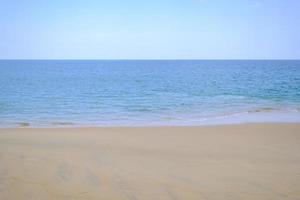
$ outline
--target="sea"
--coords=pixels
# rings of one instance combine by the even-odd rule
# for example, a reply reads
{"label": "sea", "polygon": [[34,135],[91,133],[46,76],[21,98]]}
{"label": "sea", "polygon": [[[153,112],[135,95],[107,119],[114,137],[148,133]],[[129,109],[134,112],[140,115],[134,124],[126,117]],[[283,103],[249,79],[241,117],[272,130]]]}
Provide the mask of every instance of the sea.
{"label": "sea", "polygon": [[131,126],[190,126],[247,123],[283,122],[292,123],[300,123],[300,60],[295,60],[0,60],[0,127],[98,127]]}

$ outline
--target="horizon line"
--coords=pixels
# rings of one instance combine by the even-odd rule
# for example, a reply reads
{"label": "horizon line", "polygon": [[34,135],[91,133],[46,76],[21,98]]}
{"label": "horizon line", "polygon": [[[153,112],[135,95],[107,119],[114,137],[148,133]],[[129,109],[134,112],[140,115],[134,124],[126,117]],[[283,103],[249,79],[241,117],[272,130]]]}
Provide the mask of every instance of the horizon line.
{"label": "horizon line", "polygon": [[41,61],[173,61],[171,60],[178,61],[189,61],[187,60],[194,61],[204,61],[217,60],[224,61],[228,60],[228,61],[232,60],[241,61],[245,60],[261,61],[276,60],[281,61],[279,60],[294,61],[299,61],[300,59],[300,58],[217,58],[213,59],[209,58],[112,58],[108,59],[100,58],[53,58],[7,58],[9,59],[4,58],[0,58],[0,61],[34,61],[32,60]]}

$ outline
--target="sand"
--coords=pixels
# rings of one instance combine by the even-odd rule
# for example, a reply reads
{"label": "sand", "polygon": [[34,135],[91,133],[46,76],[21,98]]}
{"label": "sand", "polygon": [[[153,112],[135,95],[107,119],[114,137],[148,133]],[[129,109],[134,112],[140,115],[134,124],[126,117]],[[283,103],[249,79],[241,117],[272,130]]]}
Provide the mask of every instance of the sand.
{"label": "sand", "polygon": [[37,199],[41,200],[54,199],[127,199],[131,200],[144,199],[154,200],[163,199],[177,200],[181,199],[214,200],[249,200],[259,199],[282,200],[288,199],[295,200],[300,199],[300,124],[248,124],[240,125],[188,127],[116,128],[68,128],[36,129],[32,128],[0,129],[0,200]]}

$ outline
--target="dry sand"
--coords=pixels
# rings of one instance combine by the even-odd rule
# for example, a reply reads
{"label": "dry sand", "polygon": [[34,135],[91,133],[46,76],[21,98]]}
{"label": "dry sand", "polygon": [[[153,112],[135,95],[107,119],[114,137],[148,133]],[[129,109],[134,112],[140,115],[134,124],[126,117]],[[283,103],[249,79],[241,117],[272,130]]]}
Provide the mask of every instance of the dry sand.
{"label": "dry sand", "polygon": [[242,200],[283,200],[288,199],[295,200],[300,199],[300,124],[250,124],[240,125],[197,127],[120,128],[70,128],[36,129],[30,128],[8,129],[0,129],[0,200],[36,199],[41,200],[53,199],[57,200],[64,199],[147,199],[151,200],[166,199],[228,200],[233,199]]}

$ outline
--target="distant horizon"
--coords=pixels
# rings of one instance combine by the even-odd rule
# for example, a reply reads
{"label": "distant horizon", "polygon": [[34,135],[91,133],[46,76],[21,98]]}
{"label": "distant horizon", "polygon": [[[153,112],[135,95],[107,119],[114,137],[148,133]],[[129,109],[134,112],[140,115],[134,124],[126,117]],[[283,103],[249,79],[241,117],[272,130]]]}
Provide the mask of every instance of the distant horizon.
{"label": "distant horizon", "polygon": [[300,61],[300,58],[294,59],[289,59],[282,58],[284,59],[279,58],[271,59],[245,59],[241,58],[233,59],[217,59],[219,58],[213,59],[195,59],[193,58],[189,59],[173,58],[175,59],[169,58],[162,58],[164,59],[159,58],[147,59],[149,58],[144,58],[130,59],[132,58],[126,59],[127,58],[122,59],[116,58],[118,59],[100,59],[95,58],[88,59],[90,58],[84,59],[76,59],[72,58],[60,59],[46,59],[48,58],[43,59],[37,58],[39,59],[30,59],[32,58],[26,59],[20,59],[16,58],[18,59],[0,59],[0,61],[46,61],[194,61],[218,61],[216,60],[223,61],[269,61]]}

